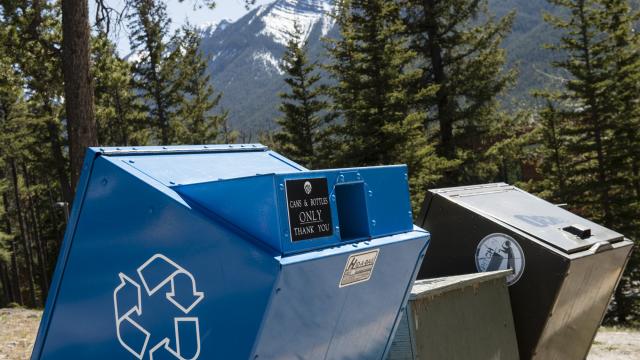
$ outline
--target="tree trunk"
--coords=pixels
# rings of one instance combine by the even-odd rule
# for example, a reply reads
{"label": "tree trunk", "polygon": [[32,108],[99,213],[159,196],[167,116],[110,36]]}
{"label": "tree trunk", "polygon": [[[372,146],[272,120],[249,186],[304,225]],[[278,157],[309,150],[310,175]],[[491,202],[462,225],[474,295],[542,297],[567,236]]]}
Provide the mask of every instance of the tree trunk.
{"label": "tree trunk", "polygon": [[[24,301],[22,295],[20,287],[20,271],[18,266],[17,255],[17,239],[18,238],[14,237],[11,242],[11,266],[12,270],[11,272],[12,282],[14,297],[14,301],[19,304],[24,305]],[[5,218],[6,234],[12,234],[12,229],[10,220],[8,214],[9,204],[7,196],[4,192],[2,195],[4,208],[5,208]]]}
{"label": "tree trunk", "polygon": [[447,87],[445,85],[447,78],[444,67],[445,66],[442,54],[443,51],[439,43],[439,39],[437,19],[433,18],[434,9],[436,5],[434,0],[425,0],[423,4],[427,36],[428,36],[427,45],[424,50],[424,54],[425,58],[430,59],[433,70],[433,79],[434,83],[440,86],[436,94],[437,108],[437,116],[439,123],[440,141],[439,154],[448,159],[455,159],[455,147],[453,141],[453,120],[449,95]]}
{"label": "tree trunk", "polygon": [[8,279],[6,268],[3,262],[0,261],[0,287],[2,288],[2,292],[0,294],[0,308],[5,307],[10,302],[12,302],[12,298],[10,290],[10,282]]}
{"label": "tree trunk", "polygon": [[62,144],[60,143],[59,128],[53,119],[50,119],[47,123],[47,129],[48,129],[50,145],[54,162],[53,166],[56,171],[62,194],[63,200],[68,203],[72,203],[72,194],[67,173],[66,162],[62,150]]}
{"label": "tree trunk", "polygon": [[[73,193],[81,171],[85,152],[87,147],[97,145],[97,133],[94,112],[94,94],[93,83],[90,71],[90,49],[89,45],[90,35],[88,16],[88,0],[62,0],[63,54],[63,65],[65,104],[68,125],[70,164],[71,162],[71,192]],[[70,202],[70,198],[65,201]]]}
{"label": "tree trunk", "polygon": [[42,303],[43,307],[48,294],[48,286],[49,278],[47,270],[47,265],[45,261],[44,246],[40,234],[39,225],[34,209],[36,205],[31,194],[31,189],[30,178],[28,173],[26,164],[23,163],[22,167],[29,204],[28,209],[28,215],[30,219],[31,226],[28,227],[32,230],[32,237],[36,246],[36,257],[38,261],[39,269],[39,279]]}
{"label": "tree trunk", "polygon": [[27,277],[31,306],[34,307],[37,305],[36,293],[35,289],[33,267],[33,260],[25,226],[20,198],[15,160],[11,158],[10,162],[12,182],[15,200],[16,210],[20,231],[20,237],[25,259],[25,263],[27,272]]}

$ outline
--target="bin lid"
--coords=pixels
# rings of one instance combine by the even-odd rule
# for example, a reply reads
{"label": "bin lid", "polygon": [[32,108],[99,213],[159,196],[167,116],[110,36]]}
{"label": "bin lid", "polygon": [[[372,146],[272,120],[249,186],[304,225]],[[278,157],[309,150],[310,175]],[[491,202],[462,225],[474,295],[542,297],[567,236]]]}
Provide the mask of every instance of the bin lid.
{"label": "bin lid", "polygon": [[140,171],[169,187],[201,183],[212,181],[227,180],[258,175],[286,173],[306,170],[305,168],[259,144],[238,144],[232,145],[175,146],[157,147],[123,148],[108,148],[100,149],[103,154],[114,158]]}
{"label": "bin lid", "polygon": [[585,250],[597,243],[604,242],[613,243],[624,239],[623,235],[579,216],[515,187],[502,183],[477,186],[434,190],[434,192],[477,212],[522,231],[554,247],[567,253],[573,253]]}
{"label": "bin lid", "polygon": [[410,296],[410,300],[414,300],[438,295],[470,286],[475,286],[481,283],[502,278],[506,285],[506,279],[512,272],[511,268],[506,270],[503,270],[475,273],[427,279],[416,280],[412,288]]}

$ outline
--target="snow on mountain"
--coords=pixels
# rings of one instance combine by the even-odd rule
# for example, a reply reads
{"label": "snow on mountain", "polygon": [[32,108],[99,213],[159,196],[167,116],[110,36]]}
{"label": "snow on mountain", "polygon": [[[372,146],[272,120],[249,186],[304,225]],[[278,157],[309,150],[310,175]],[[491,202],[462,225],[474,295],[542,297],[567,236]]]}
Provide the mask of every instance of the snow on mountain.
{"label": "snow on mountain", "polygon": [[[285,90],[281,61],[289,36],[294,30],[294,24],[298,24],[307,42],[310,57],[319,58],[324,49],[321,39],[325,36],[333,36],[334,21],[331,15],[335,0],[277,0],[271,3],[256,7],[234,22],[226,21],[201,27],[202,42],[201,47],[203,51],[209,58],[209,67],[214,85],[223,95],[221,102],[222,107],[229,111],[231,126],[255,136],[258,132],[275,127],[274,119],[280,115],[276,105],[280,102],[278,93]],[[245,141],[252,140],[246,137]]]}
{"label": "snow on mountain", "polygon": [[319,23],[322,25],[321,35],[325,37],[334,23],[334,19],[328,16],[333,9],[333,5],[331,1],[315,0],[283,0],[275,3],[272,9],[261,18],[265,25],[260,34],[272,37],[275,41],[286,46],[290,34],[294,33],[296,23],[301,30],[303,34],[303,40],[307,39],[315,25]]}
{"label": "snow on mountain", "polygon": [[264,51],[255,51],[252,58],[256,61],[261,62],[265,69],[270,70],[274,70],[280,75],[284,75],[284,71],[281,69],[279,60],[275,59],[272,53]]}

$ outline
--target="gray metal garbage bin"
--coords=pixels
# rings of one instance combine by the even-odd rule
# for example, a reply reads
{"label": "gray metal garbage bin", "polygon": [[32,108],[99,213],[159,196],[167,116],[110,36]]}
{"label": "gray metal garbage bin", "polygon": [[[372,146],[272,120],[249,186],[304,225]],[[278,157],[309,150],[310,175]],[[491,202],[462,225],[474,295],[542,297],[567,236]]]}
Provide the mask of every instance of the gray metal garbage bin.
{"label": "gray metal garbage bin", "polygon": [[418,277],[425,278],[511,268],[515,272],[507,278],[520,354],[523,359],[585,359],[634,244],[620,234],[580,217],[517,188],[503,183],[483,185],[430,190],[425,201],[418,223],[431,232],[433,240]]}
{"label": "gray metal garbage bin", "polygon": [[512,273],[508,270],[478,273],[415,281],[410,298],[389,353],[388,360],[466,360],[470,359],[479,360],[518,359],[518,350],[506,281],[506,277]]}

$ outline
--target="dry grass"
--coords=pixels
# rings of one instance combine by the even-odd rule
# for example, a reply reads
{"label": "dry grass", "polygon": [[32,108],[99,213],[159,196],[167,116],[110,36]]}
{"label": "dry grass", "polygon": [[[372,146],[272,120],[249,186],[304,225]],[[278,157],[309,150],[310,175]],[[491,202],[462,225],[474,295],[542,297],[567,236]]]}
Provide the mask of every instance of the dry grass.
{"label": "dry grass", "polygon": [[20,309],[0,309],[0,360],[16,360],[29,359],[42,313],[41,311]]}
{"label": "dry grass", "polygon": [[[29,359],[41,316],[41,311],[20,309],[0,309],[0,360],[16,360]],[[628,329],[608,328],[601,328],[593,344],[588,360],[635,360],[640,359],[640,332]]]}

